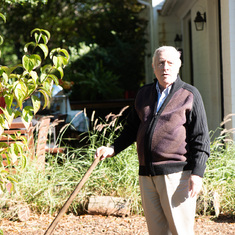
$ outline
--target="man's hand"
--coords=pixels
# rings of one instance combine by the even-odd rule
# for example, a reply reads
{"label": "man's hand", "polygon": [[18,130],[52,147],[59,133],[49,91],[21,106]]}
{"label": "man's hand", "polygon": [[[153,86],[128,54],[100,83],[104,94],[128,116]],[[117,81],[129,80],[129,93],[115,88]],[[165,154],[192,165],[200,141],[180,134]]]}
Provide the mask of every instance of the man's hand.
{"label": "man's hand", "polygon": [[202,186],[202,178],[200,176],[196,175],[191,175],[189,181],[189,195],[190,197],[194,197],[198,195],[201,190]]}
{"label": "man's hand", "polygon": [[115,153],[113,148],[112,147],[108,147],[102,146],[103,147],[99,147],[96,151],[94,158],[95,156],[95,158],[100,157],[100,160],[104,160],[106,158],[114,156]]}

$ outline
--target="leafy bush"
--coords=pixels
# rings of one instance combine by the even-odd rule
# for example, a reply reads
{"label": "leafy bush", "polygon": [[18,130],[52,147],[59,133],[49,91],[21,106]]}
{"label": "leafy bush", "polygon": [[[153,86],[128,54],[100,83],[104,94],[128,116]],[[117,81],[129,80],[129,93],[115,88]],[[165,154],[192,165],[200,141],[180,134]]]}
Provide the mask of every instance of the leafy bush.
{"label": "leafy bush", "polygon": [[123,98],[124,90],[121,86],[118,73],[113,72],[109,65],[111,60],[111,57],[104,48],[101,48],[96,45],[86,46],[85,48],[84,44],[80,44],[82,49],[87,48],[86,53],[82,54],[81,50],[79,51],[80,55],[75,61],[72,61],[65,71],[65,79],[68,80],[74,81],[74,85],[70,97],[71,100],[102,100]]}
{"label": "leafy bush", "polygon": [[[69,59],[69,54],[65,49],[57,48],[49,50],[47,45],[50,39],[50,34],[47,30],[36,28],[30,32],[33,40],[25,45],[24,50],[24,54],[22,58],[22,64],[11,66],[0,66],[0,85],[1,97],[3,97],[6,104],[5,107],[1,107],[0,124],[0,134],[1,136],[6,128],[7,130],[15,118],[20,117],[26,128],[29,128],[31,122],[33,117],[41,107],[45,108],[50,105],[49,99],[51,95],[53,83],[58,84],[58,77],[62,78],[64,74],[63,70]],[[0,154],[7,156],[9,162],[16,163],[12,156],[16,156],[18,157],[23,168],[27,158],[27,153],[24,149],[26,146],[16,142],[9,145],[2,143],[0,145]],[[14,182],[15,180],[4,167],[2,163],[2,156],[0,159],[0,186],[2,190],[6,190],[6,185]],[[25,105],[25,100],[31,100],[32,106]],[[6,22],[6,19],[4,15],[0,13],[0,17]],[[44,99],[42,103],[38,94],[40,94]],[[3,44],[3,39],[0,35],[0,44]],[[47,60],[49,55],[49,63]],[[12,135],[11,139],[15,139]]]}

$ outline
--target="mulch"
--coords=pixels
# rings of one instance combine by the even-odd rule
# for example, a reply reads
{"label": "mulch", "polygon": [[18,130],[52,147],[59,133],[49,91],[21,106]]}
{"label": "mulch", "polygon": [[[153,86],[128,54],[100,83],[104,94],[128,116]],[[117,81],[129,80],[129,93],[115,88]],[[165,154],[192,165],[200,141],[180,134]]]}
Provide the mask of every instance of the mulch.
{"label": "mulch", "polygon": [[[87,235],[94,234],[131,235],[148,235],[145,219],[143,216],[113,217],[115,216],[88,215],[76,216],[72,214],[67,214],[69,215],[64,215],[57,225],[54,231],[53,235],[71,235],[82,234]],[[50,225],[54,218],[48,215],[34,215],[36,214],[30,216],[29,220],[24,222],[14,221],[3,219],[0,220],[0,228],[4,231],[4,235],[40,235],[44,234],[47,229]],[[235,218],[227,217],[223,216],[216,219],[212,217],[197,217],[195,225],[195,235],[231,235],[235,234]]]}

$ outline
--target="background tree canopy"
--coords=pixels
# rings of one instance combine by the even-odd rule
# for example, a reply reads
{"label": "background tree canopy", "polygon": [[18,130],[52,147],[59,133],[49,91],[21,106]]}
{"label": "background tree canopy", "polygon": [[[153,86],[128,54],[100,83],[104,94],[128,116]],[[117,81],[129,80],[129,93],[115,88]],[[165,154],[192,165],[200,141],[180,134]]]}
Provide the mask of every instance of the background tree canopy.
{"label": "background tree canopy", "polygon": [[50,41],[51,47],[59,47],[67,49],[70,53],[71,59],[69,66],[65,70],[65,80],[74,82],[73,89],[70,99],[75,100],[95,100],[123,98],[125,91],[136,91],[144,81],[144,50],[146,41],[144,38],[144,33],[146,25],[146,20],[140,18],[140,13],[144,7],[135,0],[63,0],[39,0],[35,1],[31,0],[20,0],[10,1],[0,1],[0,12],[6,15],[7,21],[5,25],[0,25],[0,29],[5,40],[2,49],[2,56],[0,59],[0,64],[5,64],[7,65],[17,63],[22,56],[23,45],[29,40],[30,31],[35,28],[43,28],[51,32],[52,37]]}

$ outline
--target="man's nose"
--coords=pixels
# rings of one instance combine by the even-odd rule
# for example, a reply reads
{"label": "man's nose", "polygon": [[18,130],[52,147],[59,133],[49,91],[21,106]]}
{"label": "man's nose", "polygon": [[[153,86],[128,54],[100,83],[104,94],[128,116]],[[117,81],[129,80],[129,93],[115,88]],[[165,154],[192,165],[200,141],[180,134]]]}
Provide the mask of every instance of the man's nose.
{"label": "man's nose", "polygon": [[169,67],[169,65],[166,61],[163,65],[164,70],[165,69],[168,69]]}

